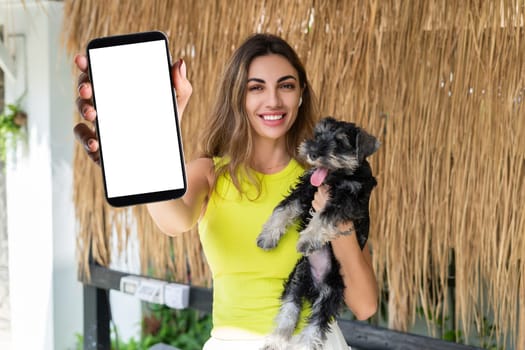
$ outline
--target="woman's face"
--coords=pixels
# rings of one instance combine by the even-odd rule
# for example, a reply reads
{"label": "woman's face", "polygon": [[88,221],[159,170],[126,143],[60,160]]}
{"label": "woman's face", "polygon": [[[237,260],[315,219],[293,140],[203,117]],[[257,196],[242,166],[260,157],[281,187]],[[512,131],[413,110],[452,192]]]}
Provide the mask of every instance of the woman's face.
{"label": "woman's face", "polygon": [[256,57],[251,63],[248,70],[248,79],[246,93],[246,109],[250,123],[257,135],[264,138],[276,140],[284,137],[293,124],[297,116],[301,91],[298,74],[295,68],[291,65],[287,59],[282,56],[275,54]]}

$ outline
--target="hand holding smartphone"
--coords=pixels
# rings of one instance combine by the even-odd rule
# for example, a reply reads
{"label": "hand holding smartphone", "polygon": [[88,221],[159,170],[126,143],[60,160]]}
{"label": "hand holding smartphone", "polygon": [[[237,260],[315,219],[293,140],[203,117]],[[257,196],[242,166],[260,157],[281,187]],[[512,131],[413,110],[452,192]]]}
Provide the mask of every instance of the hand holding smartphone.
{"label": "hand holding smartphone", "polygon": [[176,106],[175,92],[172,86],[171,65],[167,38],[163,33],[155,31],[99,38],[90,41],[87,48],[88,66],[93,92],[93,105],[97,112],[96,125],[99,143],[100,158],[106,198],[109,204],[116,206],[124,206],[178,198],[186,192],[186,179],[182,144]]}

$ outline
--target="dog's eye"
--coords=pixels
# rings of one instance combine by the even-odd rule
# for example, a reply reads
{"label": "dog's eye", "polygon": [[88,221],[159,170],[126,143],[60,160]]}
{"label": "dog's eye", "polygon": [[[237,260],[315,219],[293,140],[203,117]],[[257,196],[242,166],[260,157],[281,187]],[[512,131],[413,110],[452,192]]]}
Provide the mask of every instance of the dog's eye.
{"label": "dog's eye", "polygon": [[340,143],[345,145],[349,145],[349,141],[346,135],[342,134],[336,134],[335,139]]}

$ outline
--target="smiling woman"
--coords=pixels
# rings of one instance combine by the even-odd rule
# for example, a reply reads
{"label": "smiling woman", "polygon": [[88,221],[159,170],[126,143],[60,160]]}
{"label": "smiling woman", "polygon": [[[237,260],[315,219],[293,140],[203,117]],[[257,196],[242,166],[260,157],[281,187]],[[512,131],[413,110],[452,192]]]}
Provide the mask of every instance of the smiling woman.
{"label": "smiling woman", "polygon": [[202,146],[202,153],[207,157],[222,156],[229,155],[230,161],[216,168],[216,177],[228,172],[235,186],[240,190],[240,183],[237,177],[238,172],[246,174],[248,182],[259,188],[258,180],[250,173],[250,168],[263,172],[280,170],[292,157],[305,166],[299,158],[297,147],[312,131],[318,115],[317,102],[302,63],[295,52],[288,44],[278,37],[264,34],[251,37],[235,52],[225,70],[224,78],[217,89],[219,94],[211,114],[211,120],[203,134],[205,142]]}
{"label": "smiling woman", "polygon": [[[203,159],[213,159],[213,163],[202,166],[200,172],[209,173],[209,185],[198,225],[202,246],[214,278],[213,318],[214,326],[211,340],[204,346],[205,350],[226,349],[258,349],[265,344],[265,337],[272,330],[280,305],[284,279],[288,276],[299,256],[296,249],[298,234],[297,227],[290,227],[284,235],[282,245],[271,251],[263,251],[254,246],[254,241],[275,206],[289,190],[305,167],[298,155],[298,146],[305,137],[312,134],[312,127],[318,117],[316,105],[304,68],[293,49],[283,40],[273,35],[257,34],[247,39],[234,54],[226,70],[217,101],[204,134],[205,145]],[[339,258],[344,255],[352,257],[341,261],[345,267],[345,284],[353,286],[344,299],[357,317],[363,319],[370,317],[375,311],[377,299],[377,288],[368,247],[361,252],[354,235],[348,240],[333,242],[338,248]],[[336,322],[332,323],[324,344],[310,344],[311,349],[348,349]],[[320,208],[326,203],[326,197],[319,195]],[[267,343],[263,349],[272,350],[273,346]]]}
{"label": "smiling woman", "polygon": [[[285,117],[286,113],[280,113],[279,108],[282,104],[290,101],[299,89],[295,86],[298,85],[297,77],[290,75],[280,77],[276,80],[275,87],[270,80],[268,83],[264,80],[259,78],[248,78],[248,84],[247,107],[250,108],[250,105],[255,105],[261,102],[268,104],[266,112],[262,112],[257,115],[266,121],[281,120]],[[267,67],[265,70],[266,64],[271,65],[276,62],[275,68],[280,66],[281,70],[294,70],[285,59],[277,55],[268,55],[255,59],[250,68],[249,76],[254,75],[264,75],[269,73]],[[300,96],[297,101],[300,101]],[[267,94],[274,94],[269,96]]]}
{"label": "smiling woman", "polygon": [[[234,53],[226,69],[215,105],[204,131],[203,155],[187,164],[188,191],[180,199],[146,204],[151,217],[165,234],[175,237],[198,224],[201,243],[213,277],[213,322],[212,339],[204,346],[205,350],[259,349],[273,328],[281,303],[285,280],[301,255],[297,251],[298,227],[288,227],[278,248],[267,252],[257,246],[256,239],[272,211],[287,193],[305,169],[298,155],[298,146],[312,131],[317,115],[316,106],[304,67],[289,44],[277,36],[266,34],[257,34],[248,38]],[[377,288],[368,247],[361,250],[354,235],[344,240],[336,240],[332,242],[336,256],[341,262],[345,285],[351,286],[345,294],[345,302],[359,319],[366,319],[375,312],[377,305]],[[347,346],[337,324],[334,320],[329,325],[328,339],[310,344],[312,349],[346,350]],[[191,86],[178,65],[174,69],[174,84],[183,110],[190,96],[179,93],[191,90]],[[85,110],[90,103],[90,83],[85,75],[81,82],[79,110]],[[326,190],[319,190],[320,194],[311,202],[314,210],[320,210],[327,203]],[[91,113],[86,119],[93,121]],[[98,150],[89,148],[91,154]]]}
{"label": "smiling woman", "polygon": [[251,165],[258,171],[263,172],[268,168],[272,168],[274,172],[280,170],[286,165],[290,158],[286,151],[286,135],[293,125],[297,117],[298,107],[301,91],[299,85],[297,72],[287,59],[277,54],[271,54],[255,58],[251,63],[248,73],[248,80],[246,98],[246,111],[251,127],[254,131],[253,136],[254,149],[264,149],[264,155],[256,156]]}
{"label": "smiling woman", "polygon": [[[185,58],[191,80],[198,92],[192,100],[181,124],[188,158],[192,159],[203,142],[197,135],[202,126],[208,127],[210,102],[224,88],[236,89],[228,103],[237,106],[245,97],[233,83],[246,84],[247,80],[236,79],[219,86],[215,84],[231,54],[242,38],[252,32],[280,33],[292,45],[308,68],[308,76],[318,94],[323,115],[334,115],[367,127],[373,134],[380,135],[384,146],[371,165],[378,173],[379,186],[371,204],[374,263],[388,312],[382,315],[393,329],[407,331],[412,326],[421,305],[432,334],[439,334],[439,320],[446,319],[466,336],[483,327],[477,323],[486,315],[498,325],[492,336],[502,346],[505,338],[515,339],[514,348],[525,349],[525,305],[516,306],[516,300],[525,301],[525,283],[515,283],[525,280],[525,206],[518,204],[525,195],[524,177],[525,125],[522,120],[524,112],[525,31],[517,18],[523,18],[525,8],[513,0],[501,0],[495,12],[493,1],[418,2],[370,1],[255,1],[237,0],[208,2],[205,7],[201,1],[172,0],[120,2],[64,0],[64,35],[69,54],[83,51],[89,38],[125,31],[133,32],[146,28],[158,28],[170,34],[172,56]],[[202,254],[197,230],[173,240],[158,232],[144,207],[134,208],[132,216],[102,206],[102,191],[94,191],[94,186],[100,187],[100,168],[86,163],[83,147],[77,147],[75,161],[75,199],[78,222],[80,271],[86,272],[91,250],[95,261],[106,266],[110,260],[110,226],[120,227],[119,246],[126,247],[127,232],[137,227],[143,272],[187,282],[191,271],[191,284],[210,286],[210,273]],[[225,142],[235,135],[246,141],[243,126],[223,135]],[[306,88],[296,123],[301,121],[308,101]],[[248,142],[235,144],[237,154],[247,153]]]}

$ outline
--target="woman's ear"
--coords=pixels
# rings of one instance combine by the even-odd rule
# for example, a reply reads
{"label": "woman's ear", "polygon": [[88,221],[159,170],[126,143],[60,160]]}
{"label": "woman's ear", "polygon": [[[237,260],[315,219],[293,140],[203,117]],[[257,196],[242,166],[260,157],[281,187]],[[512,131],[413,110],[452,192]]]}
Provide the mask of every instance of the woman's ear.
{"label": "woman's ear", "polygon": [[299,108],[302,105],[303,99],[302,97],[306,88],[306,84],[303,84],[303,85],[300,90],[300,96],[298,106]]}

